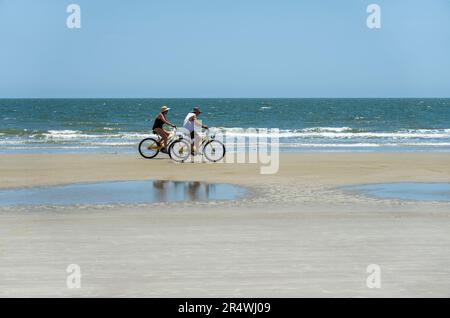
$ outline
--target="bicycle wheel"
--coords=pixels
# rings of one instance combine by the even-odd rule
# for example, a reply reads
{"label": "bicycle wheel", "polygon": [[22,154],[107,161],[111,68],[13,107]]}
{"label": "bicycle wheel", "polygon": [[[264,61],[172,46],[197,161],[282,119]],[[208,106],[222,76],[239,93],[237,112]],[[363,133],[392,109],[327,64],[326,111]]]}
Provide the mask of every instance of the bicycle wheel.
{"label": "bicycle wheel", "polygon": [[226,151],[224,144],[219,141],[215,140],[211,140],[204,145],[203,149],[203,153],[204,155],[208,160],[212,162],[216,162],[224,158]]}
{"label": "bicycle wheel", "polygon": [[183,139],[178,139],[180,140],[175,141],[170,145],[169,150],[169,155],[171,159],[177,162],[184,162],[189,159],[191,149],[191,145],[188,141]]}
{"label": "bicycle wheel", "polygon": [[156,139],[152,138],[149,138],[142,140],[139,145],[139,152],[141,156],[147,159],[152,159],[152,158],[156,157],[160,150],[160,145],[158,141]]}

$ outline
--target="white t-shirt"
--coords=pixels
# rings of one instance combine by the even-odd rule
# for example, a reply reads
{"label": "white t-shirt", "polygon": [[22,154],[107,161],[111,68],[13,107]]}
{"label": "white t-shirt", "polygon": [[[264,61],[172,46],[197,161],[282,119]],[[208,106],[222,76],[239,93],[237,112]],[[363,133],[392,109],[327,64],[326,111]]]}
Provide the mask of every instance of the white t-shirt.
{"label": "white t-shirt", "polygon": [[193,132],[194,130],[194,121],[189,120],[194,116],[195,116],[195,113],[189,113],[186,117],[183,124],[183,127],[189,131],[189,132]]}

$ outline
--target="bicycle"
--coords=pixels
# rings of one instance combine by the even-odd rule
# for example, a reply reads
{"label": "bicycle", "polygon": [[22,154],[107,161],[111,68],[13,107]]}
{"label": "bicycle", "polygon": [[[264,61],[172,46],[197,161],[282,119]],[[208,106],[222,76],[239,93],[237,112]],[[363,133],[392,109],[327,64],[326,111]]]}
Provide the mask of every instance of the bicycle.
{"label": "bicycle", "polygon": [[[210,134],[207,128],[204,136],[203,136],[199,147],[202,149],[202,153],[209,161],[214,162],[221,160],[225,157],[226,151],[225,145],[221,142],[215,139],[215,134]],[[179,162],[185,162],[189,157],[195,153],[192,149],[192,143],[187,142],[182,136],[180,139],[176,140],[170,145],[169,150],[169,154],[172,160]]]}
{"label": "bicycle", "polygon": [[[146,159],[150,159],[154,158],[162,151],[163,147],[162,143],[162,139],[159,135],[157,138],[151,137],[143,139],[139,144],[138,148],[140,155]],[[169,135],[167,143],[169,149],[173,143],[183,137],[177,135],[177,131],[175,128]],[[170,151],[168,151],[169,157],[170,155]]]}

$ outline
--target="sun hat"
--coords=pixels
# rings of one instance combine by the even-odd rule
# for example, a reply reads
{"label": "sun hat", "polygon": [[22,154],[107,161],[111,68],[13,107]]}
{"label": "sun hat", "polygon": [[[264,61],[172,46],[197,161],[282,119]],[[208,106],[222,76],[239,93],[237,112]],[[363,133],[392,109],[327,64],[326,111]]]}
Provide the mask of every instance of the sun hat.
{"label": "sun hat", "polygon": [[193,113],[194,112],[202,113],[202,112],[199,107],[194,107],[193,109]]}
{"label": "sun hat", "polygon": [[170,108],[166,106],[162,106],[161,108],[161,112],[169,111],[170,109]]}

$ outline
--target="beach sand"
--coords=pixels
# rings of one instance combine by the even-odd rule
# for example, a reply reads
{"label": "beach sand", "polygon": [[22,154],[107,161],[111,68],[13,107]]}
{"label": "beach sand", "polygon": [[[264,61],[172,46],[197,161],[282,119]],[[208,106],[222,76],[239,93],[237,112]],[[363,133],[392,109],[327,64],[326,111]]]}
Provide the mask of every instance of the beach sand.
{"label": "beach sand", "polygon": [[[0,296],[119,297],[358,297],[450,297],[450,203],[420,202],[374,199],[347,193],[338,187],[346,185],[385,182],[450,182],[450,153],[305,153],[280,155],[280,171],[273,175],[262,175],[257,164],[176,164],[167,159],[145,160],[133,155],[69,155],[0,155],[0,189],[99,181],[134,180],[191,180],[242,185],[250,189],[248,197],[238,201],[141,204],[129,205],[57,207],[0,207]],[[82,274],[81,289],[68,289],[66,284],[68,264],[79,264]],[[381,288],[368,289],[366,268],[371,264],[378,264],[381,270]]]}

